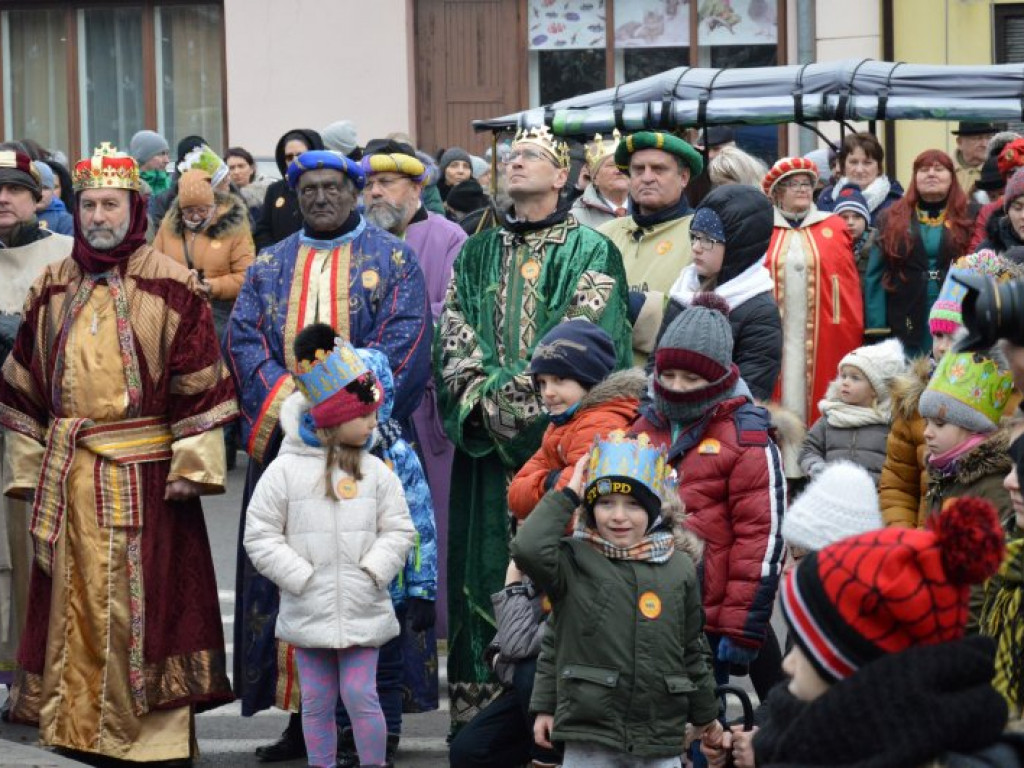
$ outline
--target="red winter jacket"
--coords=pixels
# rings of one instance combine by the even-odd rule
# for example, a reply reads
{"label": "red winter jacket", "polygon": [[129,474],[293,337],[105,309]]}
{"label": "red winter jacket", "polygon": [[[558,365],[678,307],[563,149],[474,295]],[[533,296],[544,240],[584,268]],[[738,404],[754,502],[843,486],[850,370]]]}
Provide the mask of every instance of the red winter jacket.
{"label": "red winter jacket", "polygon": [[517,520],[524,520],[549,490],[563,488],[570,481],[576,462],[591,449],[596,435],[604,436],[616,429],[627,429],[636,416],[639,400],[646,387],[646,378],[641,370],[632,369],[614,373],[593,387],[580,402],[578,410],[568,422],[560,426],[551,424],[544,433],[541,446],[513,478],[508,491],[509,508]]}
{"label": "red winter jacket", "polygon": [[774,605],[783,552],[780,527],[785,508],[785,480],[779,451],[768,433],[770,419],[767,412],[743,396],[725,400],[679,435],[673,444],[670,425],[648,405],[630,429],[631,433],[647,432],[655,443],[670,445],[668,460],[680,477],[679,495],[686,506],[687,527],[705,541],[702,575],[702,587],[707,633],[728,636],[737,644],[758,647],[763,642]]}

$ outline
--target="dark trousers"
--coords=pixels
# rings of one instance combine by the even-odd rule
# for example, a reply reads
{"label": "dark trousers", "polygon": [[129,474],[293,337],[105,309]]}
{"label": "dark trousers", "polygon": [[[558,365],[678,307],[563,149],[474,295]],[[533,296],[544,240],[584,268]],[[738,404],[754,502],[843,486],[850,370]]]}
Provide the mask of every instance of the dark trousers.
{"label": "dark trousers", "polygon": [[[404,659],[402,637],[401,633],[380,647],[377,670],[377,690],[380,703],[386,722],[388,735],[401,735],[402,725],[404,670]],[[336,722],[341,729],[350,727],[351,723],[343,704],[339,698],[336,711]],[[396,607],[396,614],[403,633],[405,630],[405,606]]]}
{"label": "dark trousers", "polygon": [[562,757],[556,752],[538,747],[533,740],[533,716],[528,712],[537,660],[531,659],[515,664],[513,686],[506,690],[460,730],[450,745],[449,758],[451,768],[518,768],[532,759],[548,763],[559,763]]}

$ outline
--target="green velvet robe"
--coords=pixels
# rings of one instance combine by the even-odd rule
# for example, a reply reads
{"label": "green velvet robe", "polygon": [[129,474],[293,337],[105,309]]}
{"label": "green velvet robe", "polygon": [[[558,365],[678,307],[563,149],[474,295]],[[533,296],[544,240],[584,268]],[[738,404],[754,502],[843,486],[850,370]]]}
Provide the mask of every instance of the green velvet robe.
{"label": "green velvet robe", "polygon": [[526,370],[536,343],[556,324],[566,319],[584,318],[601,325],[615,341],[619,368],[631,365],[631,329],[627,315],[627,283],[620,253],[610,240],[568,217],[547,227],[520,235],[499,227],[469,238],[458,257],[434,340],[434,366],[440,410],[447,433],[455,445],[449,514],[448,575],[449,631],[448,679],[454,728],[469,721],[499,690],[482,656],[495,631],[490,595],[502,587],[508,559],[509,523],[507,488],[511,477],[539,447],[548,420]]}

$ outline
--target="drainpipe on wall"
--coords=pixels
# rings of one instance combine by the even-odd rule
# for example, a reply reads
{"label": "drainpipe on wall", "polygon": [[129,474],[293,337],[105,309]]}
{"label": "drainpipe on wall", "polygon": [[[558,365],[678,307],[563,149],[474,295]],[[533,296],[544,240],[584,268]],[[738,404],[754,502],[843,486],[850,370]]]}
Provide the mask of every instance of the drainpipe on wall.
{"label": "drainpipe on wall", "polygon": [[[816,56],[815,33],[815,0],[797,0],[797,64],[814,63]],[[803,156],[817,147],[817,136],[812,132],[801,127],[798,131],[798,139],[799,155]]]}

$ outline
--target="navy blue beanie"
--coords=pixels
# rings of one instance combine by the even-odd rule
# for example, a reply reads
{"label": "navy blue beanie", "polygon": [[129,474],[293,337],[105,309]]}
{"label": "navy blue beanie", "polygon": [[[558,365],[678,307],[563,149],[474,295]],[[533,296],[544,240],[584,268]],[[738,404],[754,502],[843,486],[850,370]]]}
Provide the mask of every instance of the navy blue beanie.
{"label": "navy blue beanie", "polygon": [[542,338],[535,348],[528,370],[529,375],[547,374],[575,380],[585,387],[590,388],[604,379],[613,371],[616,365],[616,355],[613,340],[603,328],[583,319],[575,319],[558,324]]}

